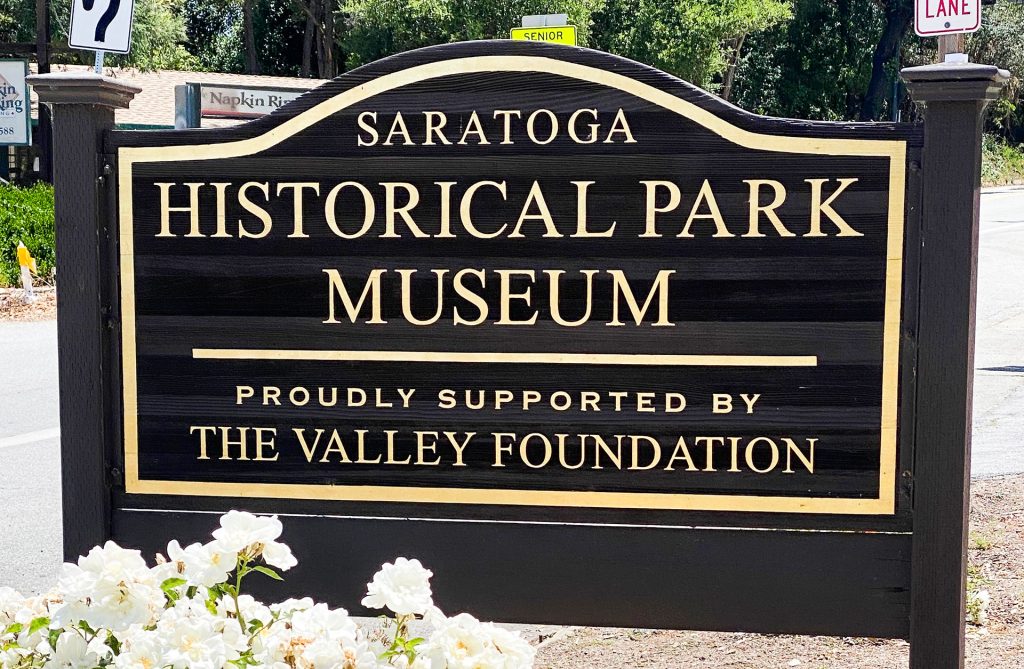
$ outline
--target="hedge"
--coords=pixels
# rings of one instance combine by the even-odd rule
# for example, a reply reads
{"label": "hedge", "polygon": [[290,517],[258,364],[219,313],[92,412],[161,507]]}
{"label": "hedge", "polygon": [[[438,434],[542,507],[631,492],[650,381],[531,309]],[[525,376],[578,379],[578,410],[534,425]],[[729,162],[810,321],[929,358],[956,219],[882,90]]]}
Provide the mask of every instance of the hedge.
{"label": "hedge", "polygon": [[16,252],[19,241],[24,243],[36,260],[39,282],[51,283],[55,259],[54,201],[53,187],[46,184],[37,184],[26,189],[8,185],[0,185],[0,286],[20,286],[20,272]]}

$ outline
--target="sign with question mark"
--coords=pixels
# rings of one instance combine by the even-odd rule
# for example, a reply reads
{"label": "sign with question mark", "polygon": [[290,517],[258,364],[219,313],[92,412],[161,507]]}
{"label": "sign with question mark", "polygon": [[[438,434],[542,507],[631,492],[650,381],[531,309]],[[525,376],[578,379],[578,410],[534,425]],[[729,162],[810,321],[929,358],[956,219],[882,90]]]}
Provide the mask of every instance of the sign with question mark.
{"label": "sign with question mark", "polygon": [[69,39],[69,47],[99,51],[117,53],[128,53],[130,46],[134,7],[134,0],[73,0]]}

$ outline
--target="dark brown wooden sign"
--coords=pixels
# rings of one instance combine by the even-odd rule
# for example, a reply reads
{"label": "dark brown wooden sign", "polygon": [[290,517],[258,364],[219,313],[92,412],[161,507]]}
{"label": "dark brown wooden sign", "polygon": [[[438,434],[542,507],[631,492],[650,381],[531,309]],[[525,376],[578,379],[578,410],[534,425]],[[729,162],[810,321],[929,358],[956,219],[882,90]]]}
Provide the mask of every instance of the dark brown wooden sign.
{"label": "dark brown wooden sign", "polygon": [[512,54],[471,56],[414,64],[349,88],[343,80],[319,91],[298,110],[251,136],[221,132],[217,142],[118,148],[127,493],[343,500],[379,503],[404,502],[453,505],[440,513],[459,518],[468,504],[892,515],[896,506],[898,378],[908,130],[818,128],[818,136],[779,136],[770,123],[742,124],[736,111],[666,89],[663,82],[578,62]]}
{"label": "dark brown wooden sign", "polygon": [[[979,113],[1005,74],[982,65],[911,70],[907,79],[930,113],[927,125],[806,122],[753,116],[662,72],[602,53],[553,45],[501,41],[457,44],[402,54],[345,74],[265,118],[226,131],[104,132],[132,92],[116,82],[36,78],[41,97],[67,116],[63,132],[79,167],[90,159],[91,137],[102,137],[98,167],[58,176],[58,220],[92,220],[96,234],[64,232],[64,262],[77,253],[94,272],[66,263],[61,290],[62,391],[87,399],[62,402],[66,550],[70,555],[107,538],[158,551],[168,536],[199,536],[229,507],[287,515],[286,536],[302,559],[284,587],[352,605],[375,565],[397,554],[416,555],[439,573],[439,604],[503,620],[912,638],[914,669],[954,666],[963,623],[963,535],[969,448],[968,438]],[[971,158],[961,170],[949,170],[939,143]]]}

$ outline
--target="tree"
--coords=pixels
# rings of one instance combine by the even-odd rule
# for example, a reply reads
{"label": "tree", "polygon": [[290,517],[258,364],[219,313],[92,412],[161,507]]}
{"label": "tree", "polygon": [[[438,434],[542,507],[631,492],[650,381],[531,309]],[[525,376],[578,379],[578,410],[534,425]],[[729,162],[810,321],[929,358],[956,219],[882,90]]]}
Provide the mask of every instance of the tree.
{"label": "tree", "polygon": [[886,85],[890,78],[886,71],[888,64],[900,51],[902,44],[914,15],[914,0],[883,0],[884,16],[884,25],[875,47],[872,59],[872,71],[860,113],[861,120],[877,120],[886,90]]}
{"label": "tree", "polygon": [[747,52],[737,68],[735,100],[745,109],[768,115],[827,120],[845,120],[858,118],[871,74],[874,43],[883,26],[882,12],[875,0],[800,0],[795,4],[793,21],[751,36],[746,42]]}
{"label": "tree", "polygon": [[655,66],[707,89],[719,88],[731,93],[734,69],[738,63],[746,37],[787,21],[793,15],[789,0],[706,0],[702,2],[651,0],[608,0],[594,16],[593,41],[595,47]]}
{"label": "tree", "polygon": [[[508,38],[510,29],[519,26],[523,15],[544,14],[552,12],[551,3],[539,0],[417,0],[408,2],[397,0],[350,0],[343,8],[349,16],[351,27],[341,41],[347,53],[347,66],[353,67],[405,50],[454,41]],[[577,27],[582,46],[588,43],[592,13],[601,6],[601,0],[566,0],[558,5],[559,11],[569,14],[569,22]]]}
{"label": "tree", "polygon": [[304,33],[302,61],[302,76],[309,76],[311,69],[311,58],[314,51],[317,57],[317,72],[321,78],[333,78],[340,72],[339,61],[336,52],[338,44],[336,6],[334,0],[295,0],[296,5],[306,17]]}
{"label": "tree", "polygon": [[241,23],[241,8],[237,0],[183,0],[182,15],[185,23],[186,39],[185,48],[197,57],[199,70],[239,73],[244,72],[243,43],[240,27]]}
{"label": "tree", "polygon": [[[111,66],[120,65],[147,69],[193,69],[198,63],[185,46],[187,39],[182,11],[182,0],[136,0],[130,54],[107,54],[105,63]],[[0,42],[35,42],[35,0],[0,0]],[[56,44],[67,44],[71,6],[70,0],[51,0],[51,41]],[[51,58],[53,62],[93,64],[92,52],[55,53]]]}
{"label": "tree", "polygon": [[994,129],[1010,139],[1019,142],[1024,140],[1024,87],[1020,76],[1024,73],[1024,4],[1011,0],[1003,0],[992,7],[987,7],[981,29],[968,37],[966,47],[971,60],[975,62],[997,65],[1010,71],[1013,76],[1003,90],[998,100],[989,107],[989,117]]}
{"label": "tree", "polygon": [[187,40],[184,20],[180,14],[180,0],[136,0],[131,52],[122,56],[113,57],[114,63],[126,66],[132,66],[147,70],[167,69],[186,70],[194,69],[198,64],[198,60],[184,47]]}

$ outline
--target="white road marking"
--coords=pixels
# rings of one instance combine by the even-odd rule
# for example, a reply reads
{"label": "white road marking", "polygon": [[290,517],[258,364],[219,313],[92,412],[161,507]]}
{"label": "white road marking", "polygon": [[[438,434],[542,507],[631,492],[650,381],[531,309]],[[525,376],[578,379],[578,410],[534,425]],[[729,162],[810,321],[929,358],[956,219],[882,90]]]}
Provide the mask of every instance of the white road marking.
{"label": "white road marking", "polygon": [[59,427],[55,427],[47,429],[24,433],[7,437],[0,437],[0,449],[15,446],[27,444],[53,439],[59,437],[60,431]]}

